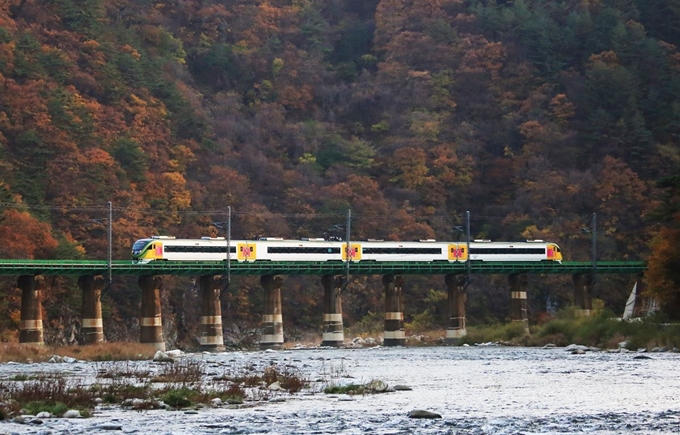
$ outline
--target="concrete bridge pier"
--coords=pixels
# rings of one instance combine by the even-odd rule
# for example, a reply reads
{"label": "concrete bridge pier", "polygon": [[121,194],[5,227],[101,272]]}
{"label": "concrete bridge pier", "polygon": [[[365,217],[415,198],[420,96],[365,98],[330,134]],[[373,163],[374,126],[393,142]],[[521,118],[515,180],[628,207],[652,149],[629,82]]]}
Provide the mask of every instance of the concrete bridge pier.
{"label": "concrete bridge pier", "polygon": [[466,316],[465,305],[466,297],[465,288],[466,276],[462,275],[446,274],[445,280],[448,296],[447,300],[448,316],[448,320],[445,340],[445,344],[457,344],[460,339],[466,335]]}
{"label": "concrete bridge pier", "polygon": [[526,286],[528,282],[528,278],[526,274],[513,274],[508,277],[511,290],[510,313],[510,318],[512,322],[523,322],[526,331],[528,334],[528,311]]}
{"label": "concrete bridge pier", "polygon": [[404,320],[402,304],[402,292],[403,278],[399,276],[390,275],[383,275],[383,285],[385,293],[385,315],[384,338],[384,346],[401,346],[405,345],[405,341]]}
{"label": "concrete bridge pier", "polygon": [[574,305],[580,309],[580,314],[584,316],[590,316],[592,309],[592,287],[594,283],[594,277],[592,273],[588,273],[584,274],[575,274],[572,276],[574,284]]}
{"label": "concrete bridge pier", "polygon": [[44,345],[43,327],[42,320],[42,288],[44,281],[43,276],[21,275],[18,279],[18,287],[21,291],[21,303],[20,324],[19,343],[23,343],[33,345]]}
{"label": "concrete bridge pier", "polygon": [[260,340],[260,349],[279,349],[283,348],[284,339],[283,330],[281,292],[283,278],[279,276],[265,275],[260,277],[260,282],[264,290],[263,333]]}
{"label": "concrete bridge pier", "polygon": [[141,315],[140,320],[140,343],[146,343],[153,344],[157,350],[165,351],[166,345],[163,337],[161,307],[160,293],[162,286],[162,280],[161,276],[144,275],[139,277],[138,284],[142,291]]}
{"label": "concrete bridge pier", "polygon": [[327,275],[323,275],[321,281],[324,289],[323,310],[323,329],[321,346],[341,347],[344,346],[344,333],[342,313],[341,297],[340,292],[344,283],[344,279],[340,276]]}
{"label": "concrete bridge pier", "polygon": [[199,277],[199,283],[202,299],[200,325],[199,328],[199,345],[201,350],[221,352],[225,350],[223,336],[220,295],[222,280],[222,276],[204,275]]}
{"label": "concrete bridge pier", "polygon": [[78,281],[78,285],[82,293],[82,305],[81,320],[80,339],[83,344],[94,344],[104,342],[105,340],[103,329],[103,323],[101,299],[101,293],[104,281],[101,276],[84,275],[79,277]]}

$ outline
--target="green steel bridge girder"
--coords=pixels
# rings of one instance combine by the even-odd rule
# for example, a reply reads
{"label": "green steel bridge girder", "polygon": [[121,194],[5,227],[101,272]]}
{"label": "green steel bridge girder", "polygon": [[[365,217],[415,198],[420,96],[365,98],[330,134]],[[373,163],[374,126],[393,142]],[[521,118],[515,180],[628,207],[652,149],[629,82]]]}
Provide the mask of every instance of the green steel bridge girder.
{"label": "green steel bridge girder", "polygon": [[[231,262],[228,265],[224,262],[157,262],[145,264],[135,264],[128,260],[115,260],[110,264],[104,260],[0,260],[0,275],[55,275],[59,276],[106,275],[110,271],[112,275],[223,275],[227,273],[240,276],[255,275],[343,275],[348,271],[346,262],[281,262],[259,261],[245,263]],[[599,274],[641,274],[648,268],[645,261],[607,261],[597,262],[594,267],[592,262],[481,262],[469,263],[469,273],[474,274],[563,274],[590,273],[594,271]],[[383,275],[388,274],[405,275],[464,274],[468,272],[468,264],[464,262],[365,262],[349,263],[349,275]]]}

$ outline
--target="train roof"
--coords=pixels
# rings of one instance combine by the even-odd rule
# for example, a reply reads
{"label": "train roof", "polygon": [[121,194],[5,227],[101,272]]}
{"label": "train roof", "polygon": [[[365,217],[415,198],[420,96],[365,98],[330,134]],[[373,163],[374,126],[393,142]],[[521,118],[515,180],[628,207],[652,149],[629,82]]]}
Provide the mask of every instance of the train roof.
{"label": "train roof", "polygon": [[[167,243],[176,244],[193,243],[198,244],[209,243],[218,243],[222,244],[227,242],[226,237],[213,237],[205,236],[198,238],[177,238],[173,236],[151,236],[151,237],[137,240],[137,242],[149,242],[157,240]],[[228,243],[245,243],[268,242],[291,244],[292,243],[320,243],[343,244],[347,241],[329,240],[321,238],[311,238],[291,239],[267,237],[261,237],[255,240],[237,239],[231,239]],[[386,245],[395,244],[405,245],[406,244],[466,244],[466,241],[438,241],[434,239],[424,239],[412,241],[388,241],[377,239],[365,239],[361,240],[350,240],[350,244],[382,244]],[[553,242],[547,242],[541,239],[514,241],[495,241],[475,239],[469,243],[475,247],[488,246],[516,246],[525,245],[557,245]]]}

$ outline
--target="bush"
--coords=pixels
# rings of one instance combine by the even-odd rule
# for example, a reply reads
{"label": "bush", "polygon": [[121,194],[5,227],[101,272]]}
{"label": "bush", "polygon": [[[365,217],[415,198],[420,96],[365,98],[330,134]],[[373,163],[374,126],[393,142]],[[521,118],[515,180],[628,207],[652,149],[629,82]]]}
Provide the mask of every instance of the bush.
{"label": "bush", "polygon": [[358,336],[376,334],[382,333],[384,330],[384,315],[370,312],[359,321],[349,328],[349,335]]}
{"label": "bush", "polygon": [[190,406],[192,404],[191,400],[187,399],[194,393],[190,389],[183,387],[184,388],[174,389],[168,390],[161,398],[166,404],[175,408],[182,408]]}
{"label": "bush", "polygon": [[30,402],[25,404],[24,407],[29,413],[35,415],[41,412],[48,412],[54,416],[60,416],[70,409],[68,406],[62,402],[37,401],[35,402]]}
{"label": "bush", "polygon": [[423,313],[417,314],[413,316],[412,322],[405,324],[405,328],[413,332],[424,332],[435,329],[439,329],[439,321],[429,310],[425,310]]}

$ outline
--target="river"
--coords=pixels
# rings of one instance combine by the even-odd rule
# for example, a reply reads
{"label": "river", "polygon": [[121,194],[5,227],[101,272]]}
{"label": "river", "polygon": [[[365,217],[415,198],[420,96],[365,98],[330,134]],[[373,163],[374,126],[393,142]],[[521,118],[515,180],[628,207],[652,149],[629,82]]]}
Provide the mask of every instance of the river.
{"label": "river", "polygon": [[[469,347],[440,347],[337,349],[310,349],[252,352],[228,352],[216,354],[190,354],[183,357],[203,360],[208,372],[239,365],[267,366],[278,365],[292,368],[311,381],[311,388],[295,394],[280,392],[271,393],[270,400],[250,403],[238,408],[223,406],[192,411],[132,411],[113,406],[99,406],[92,417],[79,419],[45,418],[39,426],[0,421],[0,434],[88,434],[92,433],[171,434],[564,434],[572,433],[604,434],[680,434],[680,353],[616,353],[588,351],[584,354],[573,354],[563,348],[531,348],[488,346]],[[0,378],[6,379],[17,374],[60,372],[88,378],[102,368],[102,363],[0,364]],[[404,385],[412,390],[352,396],[323,394],[323,386],[367,383],[376,378],[391,386]],[[439,414],[442,418],[428,419],[408,418],[411,410],[424,410]]]}

